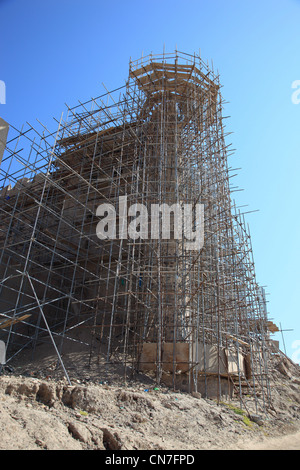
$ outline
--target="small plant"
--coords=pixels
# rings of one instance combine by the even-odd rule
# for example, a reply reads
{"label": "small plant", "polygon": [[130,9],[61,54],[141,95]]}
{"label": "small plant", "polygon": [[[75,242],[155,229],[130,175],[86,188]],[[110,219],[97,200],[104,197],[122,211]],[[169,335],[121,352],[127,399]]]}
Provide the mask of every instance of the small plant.
{"label": "small plant", "polygon": [[250,419],[249,417],[245,416],[244,415],[242,422],[243,420],[243,422],[246,426],[251,427],[253,426],[253,424]]}
{"label": "small plant", "polygon": [[225,405],[226,406],[235,413],[239,415],[245,415],[245,411],[239,408],[235,407],[232,405],[228,403],[222,402],[221,404]]}
{"label": "small plant", "polygon": [[244,415],[245,413],[242,409],[234,407],[231,408],[234,412],[235,413],[239,415]]}

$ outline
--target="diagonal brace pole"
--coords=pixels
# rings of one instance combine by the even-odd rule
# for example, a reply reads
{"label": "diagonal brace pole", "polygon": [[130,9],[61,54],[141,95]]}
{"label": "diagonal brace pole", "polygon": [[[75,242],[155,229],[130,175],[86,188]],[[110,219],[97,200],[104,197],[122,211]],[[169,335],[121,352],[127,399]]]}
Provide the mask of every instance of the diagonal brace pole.
{"label": "diagonal brace pole", "polygon": [[32,290],[36,301],[45,324],[50,337],[54,347],[60,363],[63,369],[65,375],[70,386],[72,384],[69,377],[63,362],[60,354],[58,350],[53,337],[50,329],[41,306],[35,290],[28,272],[25,272],[26,275],[30,284]]}

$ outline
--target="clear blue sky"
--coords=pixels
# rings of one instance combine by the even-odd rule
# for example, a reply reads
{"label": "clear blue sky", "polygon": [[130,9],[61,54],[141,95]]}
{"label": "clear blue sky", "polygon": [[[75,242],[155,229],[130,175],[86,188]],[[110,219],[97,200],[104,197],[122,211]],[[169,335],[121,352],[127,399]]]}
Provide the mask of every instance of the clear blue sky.
{"label": "clear blue sky", "polygon": [[[295,329],[283,334],[289,357],[299,349],[298,358],[300,362],[299,281],[299,194],[300,106],[292,103],[292,82],[300,79],[300,0],[113,0],[0,0],[0,80],[6,81],[6,105],[0,105],[0,116],[19,129],[26,120],[33,124],[36,118],[50,126],[53,116],[60,117],[66,103],[72,106],[104,92],[102,81],[109,90],[123,85],[128,73],[129,58],[136,59],[144,53],[162,53],[164,44],[167,53],[176,49],[189,53],[201,51],[202,57],[212,63],[220,72],[224,98],[229,102],[225,107],[227,130],[234,133],[226,140],[237,150],[229,162],[233,166],[242,168],[234,182],[245,191],[234,193],[238,204],[249,204],[248,210],[261,210],[247,216],[250,226],[258,281],[267,287],[269,316],[285,329]],[[294,341],[299,341],[298,348],[292,348]]]}

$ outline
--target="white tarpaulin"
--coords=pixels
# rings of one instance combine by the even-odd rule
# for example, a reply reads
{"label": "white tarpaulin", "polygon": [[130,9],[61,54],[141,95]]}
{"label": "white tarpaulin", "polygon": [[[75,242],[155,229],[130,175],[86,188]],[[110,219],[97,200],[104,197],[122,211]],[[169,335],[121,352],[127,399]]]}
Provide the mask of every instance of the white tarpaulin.
{"label": "white tarpaulin", "polygon": [[230,374],[237,375],[240,373],[245,375],[244,355],[243,357],[242,351],[237,352],[237,350],[233,349],[235,350],[226,349],[225,352],[227,357],[228,365],[228,371]]}
{"label": "white tarpaulin", "polygon": [[0,340],[0,365],[5,365],[6,363],[6,347],[4,342]]}
{"label": "white tarpaulin", "polygon": [[2,159],[6,144],[9,127],[8,123],[1,118],[0,119],[0,166],[1,164]]}
{"label": "white tarpaulin", "polygon": [[[227,374],[226,359],[224,349],[220,348],[219,349],[216,345],[212,345],[200,343],[198,345],[198,356],[197,360],[198,364],[198,371],[204,371],[208,373],[216,374],[220,372],[222,374]],[[196,345],[194,345],[195,354],[195,358],[197,357],[196,352]]]}

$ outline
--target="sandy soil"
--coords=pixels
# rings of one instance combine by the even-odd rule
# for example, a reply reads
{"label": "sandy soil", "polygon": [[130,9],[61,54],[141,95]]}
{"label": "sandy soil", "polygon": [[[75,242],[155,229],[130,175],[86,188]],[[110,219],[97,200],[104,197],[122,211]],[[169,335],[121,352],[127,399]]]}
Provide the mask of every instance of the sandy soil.
{"label": "sandy soil", "polygon": [[243,444],[238,444],[237,449],[250,450],[300,450],[300,432],[292,434],[273,438],[264,439],[263,442],[254,441],[250,441]]}
{"label": "sandy soil", "polygon": [[26,363],[26,368],[20,365],[10,374],[7,370],[0,378],[0,449],[65,450],[104,449],[117,450],[165,449],[169,450],[236,449],[300,449],[300,370],[279,357],[272,360],[271,379],[273,406],[266,414],[257,415],[253,400],[247,397],[247,411],[241,410],[239,400],[219,403],[199,396],[175,391],[163,386],[157,387],[150,377],[143,377],[125,385],[122,377],[117,369],[111,370],[104,380],[100,375],[101,368],[87,369],[78,356],[71,355],[64,360],[71,374],[72,386],[68,385],[60,370],[56,370],[56,360],[54,356],[46,356],[37,363]]}

